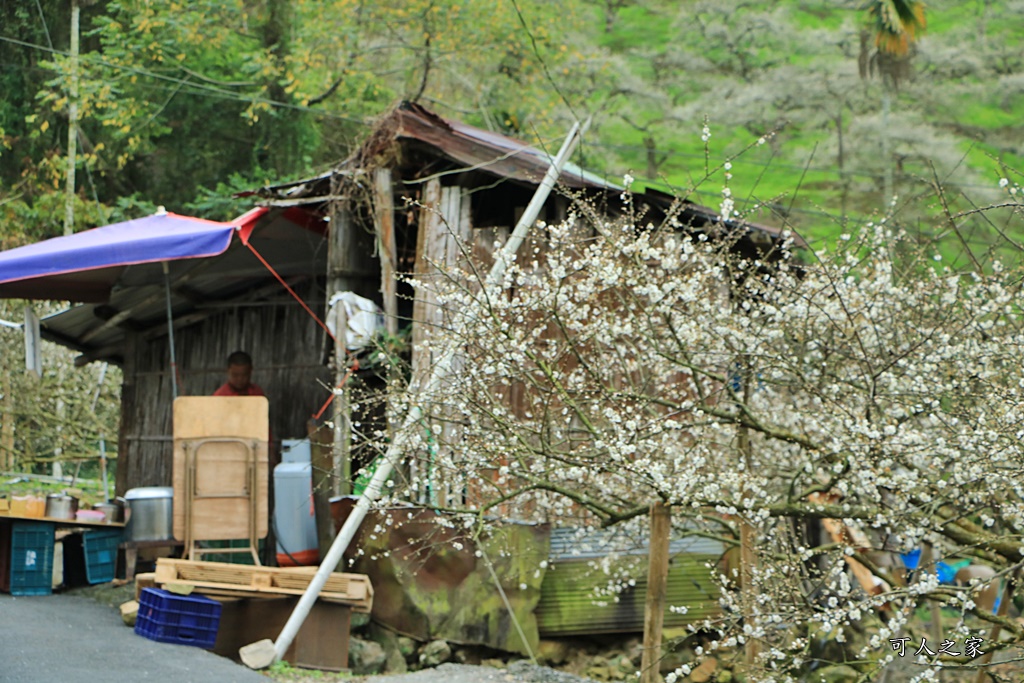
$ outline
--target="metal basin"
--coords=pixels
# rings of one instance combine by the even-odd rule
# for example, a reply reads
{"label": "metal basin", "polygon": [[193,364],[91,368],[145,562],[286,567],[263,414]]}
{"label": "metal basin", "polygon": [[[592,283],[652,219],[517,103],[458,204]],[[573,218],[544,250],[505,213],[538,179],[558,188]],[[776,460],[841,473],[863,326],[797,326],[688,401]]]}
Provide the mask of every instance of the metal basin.
{"label": "metal basin", "polygon": [[144,541],[173,540],[173,513],[172,509],[173,487],[141,487],[128,490],[123,499],[126,505],[126,539],[130,541]]}
{"label": "metal basin", "polygon": [[121,514],[121,506],[114,503],[96,503],[92,506],[93,510],[102,512],[104,514],[106,522],[119,522]]}

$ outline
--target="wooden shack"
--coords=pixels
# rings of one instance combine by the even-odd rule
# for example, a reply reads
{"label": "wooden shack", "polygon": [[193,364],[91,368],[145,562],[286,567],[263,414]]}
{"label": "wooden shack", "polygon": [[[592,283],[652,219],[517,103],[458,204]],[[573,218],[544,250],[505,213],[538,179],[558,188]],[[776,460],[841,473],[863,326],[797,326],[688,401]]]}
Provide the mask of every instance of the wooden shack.
{"label": "wooden shack", "polygon": [[[226,356],[237,348],[248,351],[254,359],[253,381],[264,388],[271,404],[271,429],[275,439],[305,437],[308,419],[322,407],[343,368],[331,367],[331,343],[319,320],[326,316],[326,304],[334,292],[353,291],[382,307],[391,334],[410,325],[413,373],[430,363],[421,344],[442,312],[431,298],[429,287],[417,293],[395,274],[411,274],[428,281],[436,264],[453,264],[461,255],[459,243],[467,244],[472,258],[487,264],[495,241],[507,237],[548,168],[552,154],[508,137],[441,117],[417,104],[403,103],[377,121],[364,143],[350,156],[329,171],[301,181],[270,187],[250,193],[259,208],[250,213],[252,249],[236,242],[222,256],[172,263],[170,274],[178,378],[182,395],[209,395],[222,383]],[[43,335],[80,352],[78,362],[109,361],[123,366],[122,419],[118,443],[117,492],[143,485],[171,484],[171,370],[163,282],[135,281],[130,268],[107,302],[77,306],[42,320]],[[569,164],[560,176],[560,191],[551,195],[539,218],[553,222],[566,216],[572,195],[588,197],[593,205],[615,213],[623,188]],[[685,228],[702,231],[719,222],[717,211],[685,201],[676,217]],[[742,224],[741,248],[755,249],[776,239],[778,231],[766,226]],[[667,213],[675,198],[649,191],[634,198],[654,221]],[[309,308],[305,310],[283,285],[287,284]]]}

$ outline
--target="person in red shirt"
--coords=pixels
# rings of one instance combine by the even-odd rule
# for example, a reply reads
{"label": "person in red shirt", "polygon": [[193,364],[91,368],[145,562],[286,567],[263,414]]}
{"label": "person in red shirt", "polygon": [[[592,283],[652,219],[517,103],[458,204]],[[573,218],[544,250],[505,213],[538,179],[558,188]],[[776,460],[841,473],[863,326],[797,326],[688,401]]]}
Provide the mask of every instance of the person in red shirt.
{"label": "person in red shirt", "polygon": [[212,396],[266,396],[261,387],[251,382],[251,378],[253,366],[251,356],[243,351],[235,351],[227,358],[227,381],[214,392]]}

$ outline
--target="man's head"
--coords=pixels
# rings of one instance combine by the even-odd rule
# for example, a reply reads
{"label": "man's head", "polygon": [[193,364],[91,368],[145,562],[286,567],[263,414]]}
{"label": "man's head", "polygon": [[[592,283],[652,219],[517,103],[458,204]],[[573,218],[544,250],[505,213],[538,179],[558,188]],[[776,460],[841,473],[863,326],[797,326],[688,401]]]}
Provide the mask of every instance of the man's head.
{"label": "man's head", "polygon": [[236,392],[243,392],[247,390],[250,384],[252,369],[252,360],[249,354],[243,351],[237,351],[229,355],[227,362],[227,382]]}

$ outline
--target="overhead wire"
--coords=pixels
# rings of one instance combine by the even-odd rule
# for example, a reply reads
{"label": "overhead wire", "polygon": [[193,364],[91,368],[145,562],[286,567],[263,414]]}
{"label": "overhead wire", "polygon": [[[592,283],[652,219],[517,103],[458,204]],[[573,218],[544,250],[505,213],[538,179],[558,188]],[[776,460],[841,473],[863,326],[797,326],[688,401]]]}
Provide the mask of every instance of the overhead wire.
{"label": "overhead wire", "polygon": [[[303,105],[278,101],[263,97],[241,93],[213,85],[176,77],[126,65],[113,63],[90,55],[85,59],[97,65],[173,84],[175,91],[187,95],[199,95],[234,101],[260,104],[275,108],[303,111],[322,117],[345,121],[365,126],[369,125],[368,121]],[[747,159],[732,161],[737,164],[777,168],[795,169],[877,180],[882,175],[861,171],[840,170],[836,167],[814,167],[810,168],[784,163],[764,163]],[[534,53],[544,72],[547,80],[574,117],[578,118],[572,104],[558,86],[540,52],[536,40],[515,0],[510,0],[524,29],[529,36]],[[43,27],[50,47],[6,36],[0,36],[0,41],[67,57],[68,52],[53,48],[48,27],[44,19]],[[588,147],[621,151],[647,151],[646,146],[590,142]],[[836,215],[820,210],[792,207],[792,212],[838,219]],[[675,151],[663,153],[668,159],[704,158],[698,154]],[[674,190],[680,189],[667,182],[644,180],[644,184]],[[986,185],[958,183],[961,188],[992,189]],[[696,189],[690,192],[711,197],[717,197],[717,193]],[[904,180],[915,178],[913,174],[902,174]]]}
{"label": "overhead wire", "polygon": [[[254,95],[247,95],[215,86],[197,82],[130,66],[113,63],[90,55],[83,55],[84,59],[94,64],[175,84],[181,87],[187,86],[191,90],[219,95],[223,98],[243,102],[256,103],[278,108],[296,110],[362,125],[370,125],[364,120],[298,104],[277,101]],[[6,36],[0,35],[0,41],[55,54],[68,57],[68,52]],[[182,94],[195,94],[186,89]]]}

